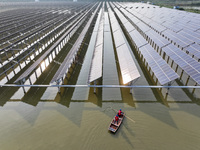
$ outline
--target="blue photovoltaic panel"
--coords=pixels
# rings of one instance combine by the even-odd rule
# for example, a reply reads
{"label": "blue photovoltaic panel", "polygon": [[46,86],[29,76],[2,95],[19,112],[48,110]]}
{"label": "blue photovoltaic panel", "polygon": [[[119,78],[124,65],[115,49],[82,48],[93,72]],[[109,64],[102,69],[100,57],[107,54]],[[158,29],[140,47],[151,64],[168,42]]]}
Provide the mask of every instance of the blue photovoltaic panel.
{"label": "blue photovoltaic panel", "polygon": [[189,39],[186,38],[181,35],[179,35],[176,33],[172,31],[167,29],[168,30],[163,31],[162,34],[164,36],[169,39],[174,43],[177,45],[183,47],[181,48],[185,48],[187,46],[192,45],[190,44],[195,43]]}
{"label": "blue photovoltaic panel", "polygon": [[184,49],[184,50],[189,52],[189,54],[195,57],[195,59],[196,57],[198,61],[200,58],[200,45],[198,44],[193,44],[189,46]]}
{"label": "blue photovoltaic panel", "polygon": [[175,46],[171,44],[167,46],[162,49],[166,54],[167,55],[179,66],[196,82],[199,84],[200,84],[200,63],[195,60],[190,56],[186,54],[186,53]]}
{"label": "blue photovoltaic panel", "polygon": [[167,40],[162,36],[153,30],[151,30],[145,33],[146,35],[146,37],[147,35],[149,39],[150,38],[153,42],[155,44],[160,48],[161,48],[169,44],[170,42]]}
{"label": "blue photovoltaic panel", "polygon": [[[125,3],[123,7],[127,10],[121,9],[128,19],[129,18],[139,29],[131,31],[128,28],[128,26],[124,26],[127,31],[129,31],[129,34],[133,42],[137,48],[142,49],[145,59],[148,59],[149,66],[153,67],[156,63],[152,60],[150,60],[150,55],[147,50],[143,50],[147,47],[152,50],[152,58],[158,58],[155,50],[147,44],[147,42],[143,37],[137,30],[141,30],[150,40],[148,42],[151,42],[152,46],[155,45],[162,47],[163,51],[165,50],[166,54],[169,55],[172,60],[176,63],[193,79],[199,84],[200,82],[200,77],[199,73],[200,69],[199,63],[194,58],[190,57],[193,56],[199,60],[200,28],[199,24],[200,20],[200,15],[198,14],[190,13],[171,9],[167,8],[160,8],[158,7],[153,9],[152,7],[147,8],[148,4],[132,3]],[[157,73],[157,77],[160,83],[165,83],[168,78],[160,77]],[[161,36],[152,32],[156,31],[162,35]],[[153,71],[158,73],[156,69],[155,67]],[[148,30],[148,27],[152,28],[153,30]],[[184,52],[189,51],[189,55]],[[180,50],[184,47],[184,51]],[[174,44],[170,44],[171,41]],[[164,68],[163,71],[167,71]],[[159,59],[159,63],[163,64],[161,63]]]}
{"label": "blue photovoltaic panel", "polygon": [[162,58],[149,44],[148,44],[140,48],[139,49],[139,50],[148,64],[151,69],[154,73],[160,84],[163,85],[168,83],[180,77],[175,73],[175,72]]}
{"label": "blue photovoltaic panel", "polygon": [[200,35],[198,38],[198,34],[194,32],[190,31],[183,30],[179,32],[178,33],[178,34],[183,36],[198,44],[200,44]]}
{"label": "blue photovoltaic panel", "polygon": [[164,20],[166,21],[161,24],[161,25],[168,29],[173,30],[171,31],[177,32],[182,31],[180,30],[184,29],[175,24],[177,21],[174,21],[174,22],[171,20],[169,19],[168,21],[165,17]]}
{"label": "blue photovoltaic panel", "polygon": [[152,21],[152,22],[149,23],[149,27],[150,26],[155,30],[159,32],[165,31],[166,29],[166,27],[162,26],[162,25]]}

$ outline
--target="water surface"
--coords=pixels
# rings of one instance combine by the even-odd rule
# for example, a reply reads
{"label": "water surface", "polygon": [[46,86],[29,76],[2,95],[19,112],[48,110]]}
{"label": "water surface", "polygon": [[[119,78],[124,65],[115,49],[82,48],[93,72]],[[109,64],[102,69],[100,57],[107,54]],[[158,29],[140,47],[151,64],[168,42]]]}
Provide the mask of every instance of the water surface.
{"label": "water surface", "polygon": [[[134,149],[155,150],[167,150],[171,149],[182,150],[193,150],[200,149],[200,132],[199,128],[200,124],[200,106],[191,102],[180,103],[176,102],[170,102],[168,107],[158,102],[133,102],[135,107],[129,105],[123,102],[109,102],[105,101],[101,102],[100,106],[96,104],[95,100],[81,102],[73,101],[69,102],[61,100],[57,102],[39,101],[36,107],[20,101],[10,101],[0,108],[0,116],[1,120],[0,125],[0,141],[1,149],[11,150],[12,149],[28,150],[43,149],[53,150],[58,149],[74,149],[78,150],[84,149],[91,150],[95,149],[98,150],[123,149],[130,150]],[[122,108],[129,118],[125,118],[124,122],[116,134],[112,134],[107,130],[110,122],[115,113],[110,107],[117,109]],[[133,123],[130,118],[137,122]]]}

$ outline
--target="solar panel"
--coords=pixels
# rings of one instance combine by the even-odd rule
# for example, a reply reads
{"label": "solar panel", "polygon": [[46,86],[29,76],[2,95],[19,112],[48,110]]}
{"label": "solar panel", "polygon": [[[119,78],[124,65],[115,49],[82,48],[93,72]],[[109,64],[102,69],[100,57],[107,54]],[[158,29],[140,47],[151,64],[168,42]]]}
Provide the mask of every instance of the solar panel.
{"label": "solar panel", "polygon": [[157,23],[152,21],[153,22],[148,23],[149,25],[150,26],[155,30],[159,32],[165,31],[166,29],[167,28]]}
{"label": "solar panel", "polygon": [[200,35],[198,39],[198,35],[191,31],[187,32],[189,31],[183,30],[179,32],[178,33],[178,34],[183,36],[187,38],[196,43],[200,44]]}
{"label": "solar panel", "polygon": [[37,67],[39,66],[42,61],[46,58],[47,58],[47,57],[55,48],[56,47],[60,44],[60,43],[70,32],[73,28],[72,26],[71,29],[67,31],[63,36],[62,34],[62,37],[57,41],[46,51],[45,50],[45,54],[44,52],[41,57],[30,66],[24,73],[19,76],[15,82],[15,83],[21,80],[23,80],[23,79],[28,77],[36,68]]}
{"label": "solar panel", "polygon": [[164,24],[163,22],[162,25],[163,26],[175,32],[178,32],[182,30],[183,28],[175,24],[176,22],[177,21],[173,22],[169,22],[169,20],[165,20]]}
{"label": "solar panel", "polygon": [[[153,21],[147,17],[143,17],[142,20],[143,21],[147,24],[148,24]],[[141,19],[141,18],[140,17],[140,19]]]}
{"label": "solar panel", "polygon": [[104,20],[105,23],[103,24],[109,24],[109,19],[110,18],[106,17],[108,13],[106,12],[104,12],[104,17],[105,15]]}
{"label": "solar panel", "polygon": [[195,31],[199,29],[200,28],[199,25],[196,25],[188,23],[184,23],[183,21],[180,21],[175,24],[174,25],[182,29],[188,29],[192,31]]}
{"label": "solar panel", "polygon": [[110,18],[110,20],[112,24],[118,21],[117,20],[115,17],[111,17],[113,18]]}
{"label": "solar panel", "polygon": [[[97,19],[102,17],[100,12],[97,18],[94,29],[95,27],[97,30],[93,30],[93,32],[91,36],[91,39],[88,46],[87,51],[85,56],[84,61],[81,68],[78,79],[76,84],[80,85],[84,85],[88,84],[89,74],[92,60],[94,48],[96,43],[97,33],[100,23],[100,19]],[[75,88],[74,92],[73,93],[72,100],[86,100],[88,99],[89,91],[90,88]]]}
{"label": "solar panel", "polygon": [[70,67],[73,61],[74,58],[75,60],[75,57],[80,46],[83,41],[85,36],[87,32],[89,27],[90,27],[90,23],[91,23],[94,17],[96,12],[90,17],[90,18],[85,27],[82,31],[75,43],[73,45],[70,51],[65,58],[63,62],[60,66],[58,70],[51,81],[51,83],[52,83],[59,80],[63,78]]}
{"label": "solar panel", "polygon": [[114,22],[116,23],[112,23],[112,31],[114,32],[119,29],[119,27],[118,22]]}
{"label": "solar panel", "polygon": [[[95,24],[93,31],[96,32],[97,32],[99,28],[99,24]],[[98,17],[97,18],[96,22],[100,22],[100,19],[102,18]],[[99,12],[99,17],[102,13],[102,8]]]}
{"label": "solar panel", "polygon": [[149,27],[149,26],[142,22],[141,22],[137,24],[138,28],[143,32],[145,33],[146,32],[152,29]]}
{"label": "solar panel", "polygon": [[134,61],[126,44],[125,44],[121,45],[121,46],[117,48],[117,53],[120,67],[123,81],[124,84],[126,84],[140,77],[140,75],[138,71]]}
{"label": "solar panel", "polygon": [[132,39],[132,40],[136,46],[138,48],[139,48],[147,44],[147,42],[141,34],[136,30],[133,31],[129,33],[129,34]]}
{"label": "solar panel", "polygon": [[192,44],[193,43],[195,43],[189,39],[187,39],[187,38],[172,31],[167,29],[168,30],[163,31],[161,34],[166,37],[170,39],[171,41],[177,45],[182,47],[183,48]]}
{"label": "solar panel", "polygon": [[94,52],[91,66],[89,78],[89,82],[92,82],[100,78],[101,76],[102,78],[102,54],[103,44],[100,45],[96,47],[95,46],[95,50]]}
{"label": "solar panel", "polygon": [[[181,68],[184,68],[186,73],[190,74],[197,83],[199,83],[200,78],[197,73],[200,69],[197,61],[180,49],[180,48],[184,48],[184,50],[189,52],[191,56],[192,55],[198,59],[199,57],[199,39],[200,37],[199,14],[195,14],[186,12],[183,12],[167,8],[159,8],[151,10],[153,8],[146,8],[147,4],[133,4],[129,4],[125,5],[126,11],[120,8],[127,17],[134,22],[137,27],[150,39],[152,43],[160,47],[164,47],[161,49],[165,49],[168,47],[173,47],[176,52],[167,50],[167,52],[171,59],[177,62]],[[145,49],[146,46],[150,49],[146,41],[137,30],[130,31],[129,27],[124,25],[129,34],[133,41],[136,47],[140,49]],[[147,50],[142,50],[146,53],[142,53],[149,59],[149,66],[153,67],[156,66],[155,62],[150,59],[150,55]],[[151,47],[151,52],[152,50],[151,57],[156,59],[158,54],[157,54],[155,50]],[[165,83],[166,79],[164,76],[160,77],[158,70],[157,75],[161,83]],[[162,36],[155,34],[153,30],[148,30],[148,27],[150,27],[156,31],[158,31]],[[158,59],[159,64],[167,64],[163,59],[162,61]],[[162,70],[168,73],[167,69],[163,68]],[[188,62],[192,66],[192,67],[188,66]],[[155,67],[154,69],[155,73],[157,71]],[[177,73],[174,78],[178,77]],[[166,39],[162,38],[163,35]],[[171,42],[174,44],[169,44]]]}
{"label": "solar panel", "polygon": [[195,37],[199,37],[200,39],[200,29],[196,31],[195,32],[199,35],[197,36]]}
{"label": "solar panel", "polygon": [[199,59],[200,59],[200,45],[197,44],[193,44],[183,49],[186,51],[187,51],[196,58]]}
{"label": "solar panel", "polygon": [[149,39],[150,38],[153,42],[155,44],[160,48],[161,48],[169,44],[170,42],[163,37],[159,34],[154,31],[155,30],[151,30],[145,33],[146,35],[146,37],[147,35]]}
{"label": "solar panel", "polygon": [[186,54],[186,53],[175,46],[171,44],[161,49],[167,54],[165,55],[167,55],[179,66],[190,76],[191,76],[192,79],[199,84],[200,84],[200,77],[199,79],[200,73],[200,63],[195,60],[190,56]]}
{"label": "solar panel", "polygon": [[[121,29],[119,25],[118,24],[119,28],[116,32],[113,33],[114,41],[116,47],[118,59],[119,61],[120,69],[122,76],[123,83],[126,84],[140,77],[139,71],[138,70],[136,66],[132,56],[130,52],[129,48],[126,43]],[[111,24],[112,28],[114,24]]]}
{"label": "solar panel", "polygon": [[121,31],[120,30],[116,30],[118,31],[114,32],[113,36],[114,34],[115,43],[116,48],[117,47],[125,43],[125,40],[124,39],[121,35]]}
{"label": "solar panel", "polygon": [[[104,24],[104,20],[105,18],[105,21],[109,21],[107,15],[104,16],[106,17],[102,16],[100,17],[101,19],[99,25],[98,33],[96,41],[95,48],[93,54],[92,62],[91,64],[89,76],[89,82],[92,82],[100,78],[101,76],[102,78],[102,63],[103,47],[103,40]],[[109,24],[105,25],[108,27],[109,27]],[[106,30],[107,31],[109,29],[106,29]],[[108,22],[107,22],[105,23],[110,23]]]}
{"label": "solar panel", "polygon": [[98,32],[98,34],[96,42],[96,46],[102,45],[103,43],[103,24],[101,27],[101,24]]}
{"label": "solar panel", "polygon": [[127,32],[131,32],[131,31],[135,30],[135,29],[131,23],[129,22],[127,22],[122,25],[126,28]]}
{"label": "solar panel", "polygon": [[[84,59],[84,61],[82,65],[82,67],[80,71],[78,79],[76,83],[78,85],[84,85],[89,84],[86,82],[88,82],[90,67],[91,61],[92,63],[92,58],[95,45],[96,38],[97,34],[97,32],[93,32],[91,38],[89,45],[87,49],[86,55]],[[88,98],[89,92],[89,88],[75,88],[74,92],[73,93],[72,100],[87,100]]]}
{"label": "solar panel", "polygon": [[[119,85],[119,81],[117,69],[115,57],[113,43],[111,42],[112,40],[111,32],[104,32],[104,42],[103,47],[104,45],[103,58],[103,82],[102,80],[103,85]],[[105,100],[122,100],[121,95],[121,93],[120,88],[103,88],[102,93],[102,99]]]}
{"label": "solar panel", "polygon": [[148,64],[151,69],[154,73],[160,84],[163,85],[168,83],[178,78],[179,77],[174,71],[162,58],[149,44],[148,44],[140,48],[139,49],[139,50]]}
{"label": "solar panel", "polygon": [[120,19],[123,24],[124,24],[129,21],[124,17],[126,16],[122,15],[120,11],[116,8],[115,11],[117,15]]}

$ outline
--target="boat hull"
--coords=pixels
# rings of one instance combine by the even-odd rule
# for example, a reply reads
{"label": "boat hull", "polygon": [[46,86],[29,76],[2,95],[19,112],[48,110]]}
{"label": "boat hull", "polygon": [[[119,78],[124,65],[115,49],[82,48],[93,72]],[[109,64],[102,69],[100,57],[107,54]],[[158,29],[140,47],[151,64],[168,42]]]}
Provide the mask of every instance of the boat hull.
{"label": "boat hull", "polygon": [[119,119],[117,123],[115,120],[115,117],[113,118],[108,128],[108,130],[114,133],[116,133],[122,123],[123,120],[125,116],[124,112],[120,117],[119,115]]}

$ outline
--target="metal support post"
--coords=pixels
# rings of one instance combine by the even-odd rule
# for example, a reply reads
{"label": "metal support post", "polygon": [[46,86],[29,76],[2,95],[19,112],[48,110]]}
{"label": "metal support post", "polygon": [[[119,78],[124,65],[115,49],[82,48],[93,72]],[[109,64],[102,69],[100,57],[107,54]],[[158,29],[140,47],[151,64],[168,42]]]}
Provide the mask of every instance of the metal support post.
{"label": "metal support post", "polygon": [[[169,89],[171,88],[168,87],[167,89],[167,93],[166,93],[168,96]],[[170,82],[169,81],[168,86],[172,86],[170,85],[173,83]]]}
{"label": "metal support post", "polygon": [[[23,86],[22,87],[24,94],[26,94],[25,87]],[[25,83],[23,81],[20,81],[20,84],[22,85]],[[23,80],[24,80],[24,79],[23,78]]]}
{"label": "metal support post", "polygon": [[180,77],[181,80],[183,75],[184,70],[182,70]]}
{"label": "metal support post", "polygon": [[32,83],[30,77],[29,78],[30,85],[32,85]]}
{"label": "metal support post", "polygon": [[[58,85],[58,93],[61,93],[60,88]],[[59,85],[60,81],[58,80],[57,79],[56,84]]]}
{"label": "metal support post", "polygon": [[[96,87],[94,87],[94,94],[96,94]],[[97,81],[95,79],[94,84],[95,86],[97,82]]]}

